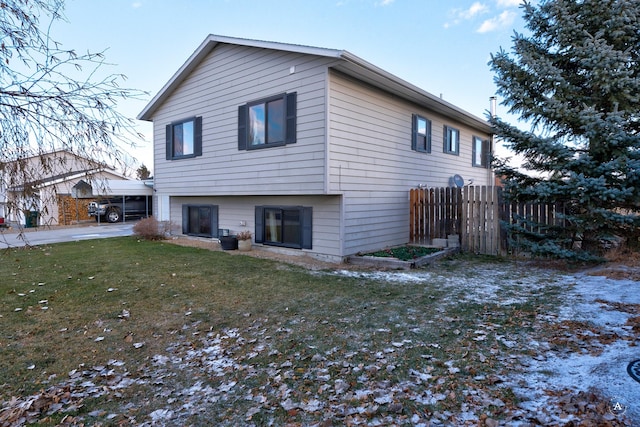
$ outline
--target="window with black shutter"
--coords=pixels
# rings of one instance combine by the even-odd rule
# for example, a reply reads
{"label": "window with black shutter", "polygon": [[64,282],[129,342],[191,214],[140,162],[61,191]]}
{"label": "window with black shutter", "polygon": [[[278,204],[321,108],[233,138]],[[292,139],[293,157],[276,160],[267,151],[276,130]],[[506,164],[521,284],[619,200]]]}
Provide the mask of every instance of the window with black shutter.
{"label": "window with black shutter", "polygon": [[460,141],[460,132],[458,129],[445,125],[443,133],[444,139],[443,137],[444,143],[443,152],[450,154],[459,155]]}
{"label": "window with black shutter", "polygon": [[295,92],[282,94],[241,105],[238,109],[238,150],[250,150],[291,144],[296,142],[296,122],[297,96]]}
{"label": "window with black shutter", "polygon": [[186,235],[205,237],[218,237],[218,206],[214,205],[194,205],[186,204],[182,206],[182,233]]}
{"label": "window with black shutter", "polygon": [[431,153],[431,121],[421,116],[413,114],[412,119],[412,150],[420,152]]}
{"label": "window with black shutter", "polygon": [[472,154],[472,165],[476,167],[490,168],[491,156],[490,141],[487,139],[483,139],[474,135],[473,139]]}
{"label": "window with black shutter", "polygon": [[202,155],[202,117],[195,117],[179,121],[166,125],[166,160],[173,160],[196,157]]}
{"label": "window with black shutter", "polygon": [[301,249],[312,249],[312,208],[300,206],[256,206],[255,221],[256,225],[255,234],[256,243],[262,243],[266,245],[278,246]]}

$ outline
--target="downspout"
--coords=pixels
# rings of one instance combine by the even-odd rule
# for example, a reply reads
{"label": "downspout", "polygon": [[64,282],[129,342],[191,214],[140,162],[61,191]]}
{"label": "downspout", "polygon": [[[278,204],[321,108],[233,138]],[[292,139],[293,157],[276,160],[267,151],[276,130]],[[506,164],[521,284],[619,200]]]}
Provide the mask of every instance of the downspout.
{"label": "downspout", "polygon": [[[496,117],[497,103],[497,96],[490,96],[490,116],[492,120]],[[495,174],[493,168],[491,166],[488,168],[489,178],[490,183],[491,181],[491,186],[495,186]],[[490,141],[490,152],[492,156],[495,151],[495,136],[492,130]]]}
{"label": "downspout", "polygon": [[[145,196],[145,209],[146,217],[148,218],[154,214],[152,213],[150,215],[149,208],[149,202],[150,198],[153,199],[153,193],[155,193],[154,184],[154,183],[153,179],[147,179],[143,181],[145,186],[151,188],[153,191],[151,196]],[[155,204],[157,205],[157,199]]]}

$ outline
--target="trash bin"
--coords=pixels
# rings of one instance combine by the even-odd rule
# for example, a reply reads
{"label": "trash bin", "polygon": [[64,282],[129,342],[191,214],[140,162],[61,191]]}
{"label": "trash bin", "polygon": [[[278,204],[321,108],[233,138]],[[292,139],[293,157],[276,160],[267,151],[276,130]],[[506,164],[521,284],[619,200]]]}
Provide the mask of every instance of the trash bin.
{"label": "trash bin", "polygon": [[31,228],[36,227],[38,226],[38,222],[39,212],[37,211],[25,211],[25,228]]}

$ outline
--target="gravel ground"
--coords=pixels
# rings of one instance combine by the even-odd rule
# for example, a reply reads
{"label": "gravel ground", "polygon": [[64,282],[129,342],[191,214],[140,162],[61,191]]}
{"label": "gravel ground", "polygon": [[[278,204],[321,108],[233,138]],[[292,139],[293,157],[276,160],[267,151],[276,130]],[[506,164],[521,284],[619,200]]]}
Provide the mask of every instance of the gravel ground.
{"label": "gravel ground", "polygon": [[[254,246],[251,251],[245,252],[235,250],[225,251],[230,255],[242,255],[274,260],[288,263],[300,266],[311,270],[340,269],[356,270],[371,269],[365,266],[359,266],[342,263],[336,263],[323,261],[315,258],[303,252],[281,250],[275,247],[274,249]],[[166,241],[168,242],[183,246],[195,247],[217,251],[223,251],[220,245],[217,241],[209,239],[176,236]]]}

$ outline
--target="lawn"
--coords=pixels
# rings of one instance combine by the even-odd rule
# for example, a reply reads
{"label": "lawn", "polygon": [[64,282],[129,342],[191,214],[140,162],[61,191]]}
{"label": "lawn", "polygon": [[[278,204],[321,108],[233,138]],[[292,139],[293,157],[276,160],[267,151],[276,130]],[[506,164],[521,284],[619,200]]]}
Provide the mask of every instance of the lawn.
{"label": "lawn", "polygon": [[340,425],[482,425],[515,424],[531,418],[517,391],[519,384],[507,378],[519,371],[517,358],[537,356],[531,337],[541,338],[540,313],[554,313],[562,303],[564,284],[556,280],[556,272],[532,271],[498,259],[459,256],[414,273],[382,273],[370,271],[313,271],[273,261],[127,237],[4,251],[0,253],[0,425],[38,420],[43,425],[83,423],[110,425]]}

